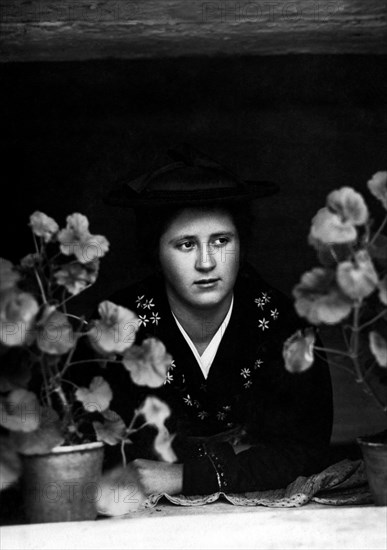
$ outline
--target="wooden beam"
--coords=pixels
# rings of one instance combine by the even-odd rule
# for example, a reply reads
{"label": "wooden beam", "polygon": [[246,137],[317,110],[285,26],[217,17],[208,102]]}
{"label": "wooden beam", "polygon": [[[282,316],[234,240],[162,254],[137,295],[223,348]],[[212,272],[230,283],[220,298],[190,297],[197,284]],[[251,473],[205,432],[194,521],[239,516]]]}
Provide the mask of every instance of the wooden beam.
{"label": "wooden beam", "polygon": [[323,54],[387,54],[387,28],[386,5],[384,0],[309,0],[136,0],[60,0],[2,0],[0,16],[1,34],[0,61],[57,61],[111,58],[124,59],[197,55],[270,55],[300,53]]}

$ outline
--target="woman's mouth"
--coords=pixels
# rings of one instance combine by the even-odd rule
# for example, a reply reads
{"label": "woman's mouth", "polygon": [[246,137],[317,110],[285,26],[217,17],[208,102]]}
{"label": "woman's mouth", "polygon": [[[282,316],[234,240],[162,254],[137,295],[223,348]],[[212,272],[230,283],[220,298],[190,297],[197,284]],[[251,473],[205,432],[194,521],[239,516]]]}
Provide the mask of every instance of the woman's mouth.
{"label": "woman's mouth", "polygon": [[195,285],[200,287],[203,288],[210,288],[214,287],[218,283],[220,279],[218,278],[210,278],[206,279],[201,279],[197,281],[194,282]]}

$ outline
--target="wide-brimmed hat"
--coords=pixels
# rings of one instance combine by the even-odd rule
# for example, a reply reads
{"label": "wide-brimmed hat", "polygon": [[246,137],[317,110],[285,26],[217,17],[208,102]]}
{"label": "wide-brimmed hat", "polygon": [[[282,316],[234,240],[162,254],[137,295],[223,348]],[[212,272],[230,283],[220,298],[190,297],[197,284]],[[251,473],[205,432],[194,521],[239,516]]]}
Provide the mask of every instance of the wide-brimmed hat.
{"label": "wide-brimmed hat", "polygon": [[240,180],[235,173],[198,150],[187,144],[183,144],[167,151],[169,162],[134,179],[127,178],[116,183],[113,188],[104,199],[106,203],[110,205],[131,208],[158,207],[172,205],[195,204],[199,205],[211,202],[222,202],[247,201],[270,196],[278,192],[279,188],[277,184],[268,181]]}

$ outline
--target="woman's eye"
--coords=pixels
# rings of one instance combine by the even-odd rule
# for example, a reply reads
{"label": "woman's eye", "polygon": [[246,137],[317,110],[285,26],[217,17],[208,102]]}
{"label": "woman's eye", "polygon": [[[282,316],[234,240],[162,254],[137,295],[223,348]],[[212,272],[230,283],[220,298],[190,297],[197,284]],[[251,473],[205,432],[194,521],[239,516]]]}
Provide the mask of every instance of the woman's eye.
{"label": "woman's eye", "polygon": [[195,244],[193,241],[186,241],[177,245],[180,250],[186,251],[190,250],[194,248]]}
{"label": "woman's eye", "polygon": [[225,246],[230,242],[230,239],[227,237],[218,237],[214,242],[214,246],[220,247]]}

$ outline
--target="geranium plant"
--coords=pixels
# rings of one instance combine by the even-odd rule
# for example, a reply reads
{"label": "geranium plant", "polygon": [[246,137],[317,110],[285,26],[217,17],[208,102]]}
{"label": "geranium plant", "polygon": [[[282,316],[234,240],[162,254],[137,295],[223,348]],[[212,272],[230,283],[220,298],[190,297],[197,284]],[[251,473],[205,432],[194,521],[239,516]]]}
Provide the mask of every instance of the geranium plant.
{"label": "geranium plant", "polygon": [[[35,212],[29,219],[36,251],[24,257],[17,266],[4,259],[0,259],[0,427],[0,456],[1,488],[6,487],[18,478],[21,469],[20,454],[43,454],[58,446],[79,444],[92,441],[101,441],[109,445],[121,445],[123,458],[125,445],[130,444],[130,436],[144,425],[151,424],[159,430],[154,445],[161,459],[172,462],[175,458],[171,445],[172,438],[163,424],[169,413],[169,408],[155,397],[150,397],[136,410],[129,427],[110,407],[113,396],[109,383],[101,376],[95,376],[88,387],[79,387],[68,377],[70,369],[82,369],[85,364],[98,360],[100,364],[117,363],[117,368],[125,368],[135,384],[156,387],[164,383],[167,370],[172,360],[162,342],[154,338],[147,339],[139,346],[134,344],[139,324],[136,313],[108,301],[101,302],[98,309],[99,318],[88,322],[85,318],[71,314],[68,310],[69,301],[90,287],[97,279],[100,261],[110,248],[106,237],[90,234],[88,218],[78,213],[67,216],[67,226],[61,230],[55,220],[40,212]],[[81,343],[87,339],[90,357],[78,353]],[[140,416],[143,420],[141,427],[137,421]]]}
{"label": "geranium plant", "polygon": [[[378,406],[387,414],[387,393],[384,385],[387,380],[387,238],[383,233],[387,223],[387,214],[377,228],[363,196],[351,187],[343,187],[327,195],[326,206],[318,211],[312,221],[308,241],[316,250],[321,265],[303,274],[300,281],[293,289],[296,311],[310,323],[321,328],[334,325],[340,332],[340,339],[336,333],[335,341],[337,345],[326,347],[316,346],[316,329],[311,328],[296,333],[286,341],[283,351],[286,369],[291,372],[301,372],[311,367],[315,355],[324,351],[330,354],[330,364],[350,371],[366,392],[373,396]],[[367,183],[369,192],[387,209],[387,172],[377,172]]]}

